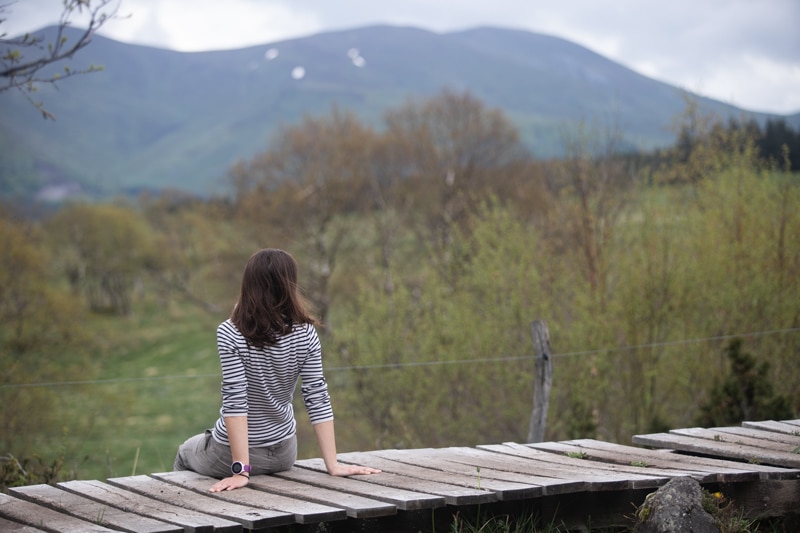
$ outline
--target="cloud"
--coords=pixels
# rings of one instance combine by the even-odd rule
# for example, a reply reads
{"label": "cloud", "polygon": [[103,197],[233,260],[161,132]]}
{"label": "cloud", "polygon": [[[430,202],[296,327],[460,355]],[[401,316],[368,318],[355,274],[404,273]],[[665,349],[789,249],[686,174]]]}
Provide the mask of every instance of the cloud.
{"label": "cloud", "polygon": [[263,44],[299,35],[306,35],[322,31],[322,27],[315,13],[298,8],[292,8],[277,2],[242,0],[194,0],[190,3],[160,0],[127,0],[124,5],[131,14],[130,18],[111,21],[105,32],[116,38],[124,37],[124,41],[163,46],[180,51],[194,51],[228,49]]}

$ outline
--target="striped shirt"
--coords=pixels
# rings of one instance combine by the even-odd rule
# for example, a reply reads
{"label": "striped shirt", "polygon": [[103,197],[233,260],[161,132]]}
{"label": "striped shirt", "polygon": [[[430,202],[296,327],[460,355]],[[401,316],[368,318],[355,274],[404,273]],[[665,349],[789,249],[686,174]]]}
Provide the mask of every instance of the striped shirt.
{"label": "striped shirt", "polygon": [[222,404],[220,415],[212,431],[213,438],[223,444],[229,444],[224,416],[248,416],[248,445],[252,447],[273,445],[295,434],[296,428],[292,399],[298,380],[302,379],[301,392],[311,423],[314,424],[334,419],[327,386],[323,373],[320,341],[314,327],[309,324],[297,324],[292,332],[279,338],[278,343],[260,348],[251,346],[230,320],[226,320],[217,328],[217,342],[222,371]]}

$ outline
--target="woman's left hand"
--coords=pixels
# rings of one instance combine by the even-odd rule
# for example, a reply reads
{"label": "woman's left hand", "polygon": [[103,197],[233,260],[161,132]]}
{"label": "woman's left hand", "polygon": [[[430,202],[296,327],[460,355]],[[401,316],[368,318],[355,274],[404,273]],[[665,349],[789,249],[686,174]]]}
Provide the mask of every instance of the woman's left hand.
{"label": "woman's left hand", "polygon": [[363,475],[380,473],[381,470],[369,467],[354,465],[344,465],[337,462],[336,466],[329,470],[329,474],[335,476],[340,476]]}
{"label": "woman's left hand", "polygon": [[242,475],[233,475],[217,482],[208,489],[212,492],[218,492],[228,490],[232,490],[246,486],[249,481],[249,477]]}

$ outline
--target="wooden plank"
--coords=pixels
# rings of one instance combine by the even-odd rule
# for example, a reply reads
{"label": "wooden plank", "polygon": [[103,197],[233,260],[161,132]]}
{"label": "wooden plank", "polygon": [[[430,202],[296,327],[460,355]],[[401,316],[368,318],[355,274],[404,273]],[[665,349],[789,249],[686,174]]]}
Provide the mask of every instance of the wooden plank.
{"label": "wooden plank", "polygon": [[[767,453],[778,452],[776,453],[789,452],[800,445],[800,437],[793,437],[797,442],[792,444],[780,442],[775,439],[769,439],[764,436],[768,433],[750,429],[735,427],[720,427],[716,428],[690,428],[670,430],[670,433],[718,441],[732,442],[756,449],[763,449]],[[759,435],[748,435],[741,432],[755,432]]]}
{"label": "wooden plank", "polygon": [[564,443],[573,444],[591,450],[592,456],[604,459],[599,453],[610,452],[609,460],[613,458],[622,450],[622,456],[632,461],[642,461],[648,464],[659,466],[666,462],[667,467],[674,467],[716,475],[716,482],[739,482],[772,479],[776,480],[787,479],[796,479],[797,474],[795,470],[765,465],[760,465],[730,461],[718,458],[709,458],[675,453],[663,450],[653,450],[645,448],[621,445],[590,439],[568,441]]}
{"label": "wooden plank", "polygon": [[0,518],[0,531],[7,533],[46,533],[44,530],[36,528],[32,526],[9,520],[4,518]]}
{"label": "wooden plank", "polygon": [[325,489],[362,496],[366,496],[390,504],[401,510],[410,511],[443,507],[446,503],[444,497],[436,495],[421,493],[389,486],[382,486],[360,480],[371,476],[360,476],[346,477],[330,476],[326,471],[312,470],[305,468],[294,467],[290,470],[272,474],[273,476],[303,483],[313,487]]}
{"label": "wooden plank", "polygon": [[116,478],[110,478],[106,481],[112,485],[141,494],[154,499],[196,511],[214,515],[240,524],[246,529],[251,530],[295,524],[295,514],[246,505],[242,505],[231,501],[214,497],[212,493],[202,494],[144,475]]}
{"label": "wooden plank", "polygon": [[248,487],[270,493],[286,496],[297,499],[301,499],[327,506],[344,509],[350,518],[370,518],[394,515],[397,511],[397,506],[374,499],[349,493],[313,486],[288,479],[277,477],[273,475],[267,476],[253,476],[248,484]]}
{"label": "wooden plank", "polygon": [[[234,491],[223,491],[213,494],[218,498],[237,503],[293,514],[297,524],[308,524],[347,519],[347,514],[344,509],[323,505],[316,503],[272,493],[267,493],[249,487],[245,487]],[[209,487],[217,480],[191,471],[176,471],[152,474],[154,478],[204,494],[209,492]],[[259,476],[253,476],[253,480]]]}
{"label": "wooden plank", "polygon": [[800,455],[788,453],[781,454],[776,452],[770,453],[763,449],[749,447],[731,442],[719,441],[712,439],[707,439],[669,433],[656,433],[645,435],[636,435],[631,438],[635,444],[646,446],[674,449],[685,452],[719,457],[723,457],[761,464],[768,464],[793,468],[800,466]]}
{"label": "wooden plank", "polygon": [[459,463],[427,458],[415,450],[383,450],[370,453],[383,459],[423,468],[427,471],[440,473],[447,476],[458,476],[475,481],[476,488],[495,492],[499,500],[505,501],[537,498],[543,495],[543,487],[532,482],[530,477],[519,474],[484,470]]}
{"label": "wooden plank", "polygon": [[671,430],[671,434],[706,440],[716,443],[725,442],[740,446],[749,450],[751,454],[750,462],[767,462],[780,461],[781,466],[800,468],[800,454],[792,452],[790,446],[776,445],[772,442],[765,439],[753,438],[737,435],[730,437],[719,428],[686,428]]}
{"label": "wooden plank", "polygon": [[[474,499],[474,503],[492,503],[499,499],[497,493],[489,488],[478,486],[478,478],[474,471],[469,475],[445,472],[384,458],[375,452],[353,452],[338,454],[339,461],[344,463],[365,464],[381,469],[383,473],[392,473],[426,481],[443,483],[461,488],[458,493],[462,496],[466,495]],[[522,488],[519,484],[515,484],[514,488]],[[464,505],[458,503],[454,505]]]}
{"label": "wooden plank", "polygon": [[[586,464],[574,465],[562,464],[558,457],[551,462],[531,458],[530,453],[539,453],[541,458],[546,458],[549,454],[530,449],[523,453],[515,452],[507,445],[487,445],[478,449],[463,447],[450,448],[434,451],[446,459],[484,468],[486,466],[500,470],[543,477],[552,478],[554,485],[545,487],[545,494],[562,494],[566,492],[576,492],[612,490],[624,490],[630,488],[631,482],[628,476],[609,475],[605,473],[597,473],[586,468]],[[660,484],[647,479],[648,488]],[[664,478],[664,483],[668,480]],[[555,491],[551,490],[555,486]]]}
{"label": "wooden plank", "polygon": [[646,472],[650,474],[671,478],[676,477],[690,477],[700,482],[707,482],[718,481],[716,473],[680,467],[676,461],[667,457],[662,457],[657,460],[653,458],[648,458],[624,452],[620,449],[608,450],[602,450],[565,441],[561,442],[529,443],[536,449],[562,455],[573,454],[585,454],[587,459],[593,462],[601,462],[623,466],[630,466],[637,469],[636,472]]}
{"label": "wooden plank", "polygon": [[[559,465],[533,460],[529,458],[503,452],[508,451],[501,445],[487,445],[487,449],[460,447],[433,450],[434,454],[445,460],[466,464],[474,467],[489,468],[552,479],[556,487],[562,487],[564,483],[568,490],[564,491],[560,490],[554,493],[625,489],[629,484],[627,479],[618,480],[600,479],[591,472],[587,472],[585,468],[580,469],[569,466],[563,468]],[[545,490],[546,495],[554,494],[551,490],[551,485],[546,485]]]}
{"label": "wooden plank", "polygon": [[40,505],[8,495],[0,493],[0,516],[11,521],[28,525],[52,533],[105,533],[115,531],[101,525],[70,516]]}
{"label": "wooden plank", "polygon": [[30,486],[9,488],[9,493],[20,498],[87,521],[130,533],[181,533],[183,528],[148,517],[126,512],[115,507],[89,499],[47,484],[39,484]]}
{"label": "wooden plank", "polygon": [[[428,480],[410,476],[385,471],[378,475],[363,476],[363,482],[388,487],[436,495],[444,498],[446,505],[475,505],[492,501],[496,501],[496,495],[490,492],[464,488],[441,482]],[[295,462],[295,467],[306,468],[320,472],[325,472],[325,466],[321,459],[315,458]],[[338,454],[341,461],[342,454]]]}
{"label": "wooden plank", "polygon": [[553,468],[559,468],[576,476],[584,476],[588,483],[592,483],[593,490],[619,490],[657,487],[667,482],[670,478],[663,476],[649,475],[633,472],[621,466],[598,463],[591,464],[585,459],[575,458],[567,456],[555,456],[554,454],[537,450],[527,445],[512,443],[505,443],[500,445],[489,445],[479,446],[480,449],[490,451],[501,454],[514,456],[535,461],[537,465],[547,465]]}
{"label": "wooden plank", "polygon": [[714,431],[743,438],[741,439],[749,443],[749,439],[762,443],[766,448],[781,451],[800,449],[800,434],[796,435],[786,434],[752,428],[733,426],[735,427],[725,427],[713,428]]}
{"label": "wooden plank", "polygon": [[476,477],[480,480],[480,486],[494,489],[494,485],[485,485],[486,481],[509,481],[528,486],[530,489],[520,489],[519,493],[511,492],[509,498],[504,492],[499,499],[513,499],[518,495],[527,498],[534,498],[542,496],[586,491],[586,482],[566,480],[543,476],[538,472],[534,473],[510,471],[508,461],[491,461],[496,458],[486,456],[484,460],[463,458],[459,461],[456,454],[441,453],[433,449],[415,449],[413,450],[383,450],[375,453],[394,460],[414,464],[435,470],[439,470]]}
{"label": "wooden plank", "polygon": [[448,461],[465,465],[475,469],[479,467],[482,471],[487,468],[504,472],[529,476],[538,483],[542,483],[544,495],[553,495],[598,490],[599,486],[594,483],[594,479],[587,479],[585,468],[581,473],[572,468],[562,469],[556,466],[520,458],[511,457],[491,451],[456,447],[432,451],[437,460]]}
{"label": "wooden plank", "polygon": [[195,511],[149,498],[140,494],[99,481],[93,480],[84,481],[68,481],[57,484],[63,489],[118,508],[125,511],[151,517],[169,523],[181,526],[186,533],[209,533],[213,531],[221,533],[234,533],[242,531],[242,526],[238,523],[215,516]]}
{"label": "wooden plank", "polygon": [[800,435],[800,424],[793,424],[786,421],[777,421],[770,420],[766,421],[746,421],[742,422],[742,426],[744,427],[769,431],[791,435]]}

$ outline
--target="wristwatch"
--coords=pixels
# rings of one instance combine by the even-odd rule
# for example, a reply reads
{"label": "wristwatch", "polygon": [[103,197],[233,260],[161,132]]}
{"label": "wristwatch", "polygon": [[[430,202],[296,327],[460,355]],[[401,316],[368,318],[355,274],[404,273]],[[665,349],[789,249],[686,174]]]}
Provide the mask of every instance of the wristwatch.
{"label": "wristwatch", "polygon": [[234,461],[231,466],[231,470],[234,475],[240,475],[244,473],[251,473],[251,465],[242,463],[241,461]]}

